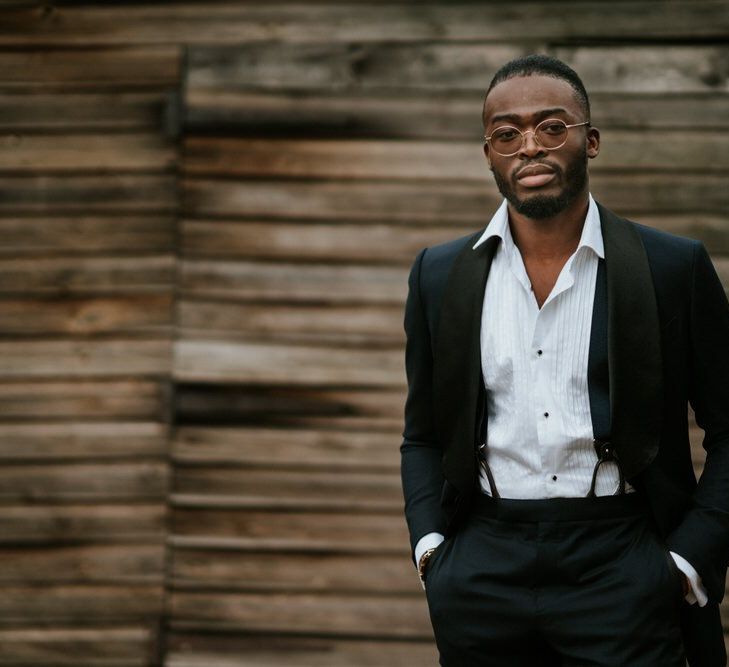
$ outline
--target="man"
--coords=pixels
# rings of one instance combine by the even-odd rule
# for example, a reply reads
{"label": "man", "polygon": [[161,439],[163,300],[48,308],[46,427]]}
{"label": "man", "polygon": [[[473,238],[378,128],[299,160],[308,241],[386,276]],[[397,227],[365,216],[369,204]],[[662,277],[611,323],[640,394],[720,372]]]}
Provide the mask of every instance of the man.
{"label": "man", "polygon": [[[402,446],[402,480],[413,559],[423,580],[441,664],[448,667],[537,665],[658,667],[726,665],[718,605],[723,597],[729,549],[729,304],[703,245],[619,218],[591,198],[586,162],[599,154],[600,134],[591,124],[588,96],[577,74],[564,63],[545,56],[530,56],[508,63],[495,74],[484,101],[485,156],[504,201],[484,231],[421,251],[411,269],[405,319],[408,390]],[[693,471],[688,438],[688,402],[705,434],[706,461],[698,485]]]}

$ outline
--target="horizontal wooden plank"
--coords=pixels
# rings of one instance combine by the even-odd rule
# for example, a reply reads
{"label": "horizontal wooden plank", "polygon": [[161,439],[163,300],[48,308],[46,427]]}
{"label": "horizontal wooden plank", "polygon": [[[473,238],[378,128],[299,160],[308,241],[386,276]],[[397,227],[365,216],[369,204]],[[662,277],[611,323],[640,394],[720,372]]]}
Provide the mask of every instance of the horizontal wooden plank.
{"label": "horizontal wooden plank", "polygon": [[227,299],[253,299],[259,301],[307,301],[321,304],[352,303],[403,304],[407,293],[407,269],[403,267],[371,266],[350,264],[300,264],[277,262],[183,260],[180,265],[180,285],[183,297]]}
{"label": "horizontal wooden plank", "polygon": [[360,431],[391,433],[402,428],[402,410],[405,399],[405,388],[353,388],[298,386],[254,386],[199,383],[188,383],[181,381],[176,384],[175,402],[178,424],[202,424],[214,426],[229,424],[276,424],[302,427],[313,420],[322,422],[325,429],[332,429],[343,420],[359,422]]}
{"label": "horizontal wooden plank", "polygon": [[418,226],[378,224],[330,224],[274,222],[208,221],[183,220],[180,228],[182,249],[185,258],[222,257],[236,257],[258,259],[324,261],[340,263],[395,263],[410,263],[421,248],[450,240],[474,232],[472,227],[447,226],[438,228]]}
{"label": "horizontal wooden plank", "polygon": [[62,422],[44,422],[40,423],[0,423],[0,461],[12,462],[50,460],[60,461],[64,460],[126,458],[138,460],[142,458],[162,458],[167,452],[168,428],[167,424],[144,422],[106,422],[84,423]]}
{"label": "horizontal wooden plank", "polygon": [[[409,266],[420,249],[474,233],[475,227],[449,225],[446,219],[441,226],[371,223],[367,224],[287,222],[199,221],[182,221],[181,232],[183,253],[186,259],[211,257],[248,259],[343,263],[401,263]],[[729,254],[729,223],[720,215],[696,214],[692,215],[640,215],[640,222],[670,232],[704,241],[711,252]]]}
{"label": "horizontal wooden plank", "polygon": [[[403,355],[401,349],[391,350],[336,348],[329,346],[297,345],[278,345],[259,342],[231,343],[212,341],[178,341],[175,345],[175,359],[173,375],[176,381],[199,382],[262,384],[280,384],[399,387],[405,383]],[[0,377],[4,370],[0,364]],[[0,355],[3,348],[0,342]]]}
{"label": "horizontal wooden plank", "polygon": [[721,46],[673,45],[669,48],[659,45],[591,46],[587,47],[567,45],[550,49],[551,54],[568,63],[578,72],[587,90],[606,92],[614,90],[625,92],[656,93],[671,92],[669,93],[712,91],[726,94],[729,81],[729,71],[726,66],[727,60],[727,49]]}
{"label": "horizontal wooden plank", "polygon": [[[260,544],[259,551],[263,551],[263,545],[275,541],[296,540],[300,544],[306,544],[306,552],[321,551],[334,545],[337,552],[351,553],[356,549],[357,553],[409,554],[408,540],[402,508],[393,507],[393,511],[376,513],[337,511],[335,505],[319,511],[307,511],[305,505],[306,499],[302,498],[300,512],[295,508],[289,511],[266,511],[262,509],[247,508],[243,509],[187,506],[179,507],[175,505],[172,515],[172,531],[176,537],[227,538],[240,538],[248,547],[239,549],[243,554],[257,552],[256,543]],[[221,545],[232,546],[229,541],[219,540]],[[224,548],[225,553],[231,553],[231,549]]]}
{"label": "horizontal wooden plank", "polygon": [[20,91],[0,94],[0,106],[3,110],[0,126],[1,131],[24,132],[43,130],[100,130],[111,129],[127,131],[145,129],[161,130],[165,125],[164,115],[167,107],[172,101],[172,93],[166,91],[132,92],[116,92],[64,93]]}
{"label": "horizontal wooden plank", "polygon": [[166,534],[166,507],[162,498],[153,503],[136,502],[128,505],[95,503],[78,505],[71,504],[55,505],[36,503],[29,504],[27,498],[21,498],[18,505],[4,504],[0,513],[0,544],[6,545],[63,543],[67,544],[77,542],[114,543],[134,541],[146,541],[153,542],[164,538]]}
{"label": "horizontal wooden plank", "polygon": [[399,432],[394,432],[389,439],[387,434],[338,430],[279,429],[255,427],[233,428],[180,426],[175,429],[174,439],[171,444],[171,454],[173,461],[188,465],[196,464],[225,463],[277,466],[291,465],[292,460],[301,468],[398,469],[400,461],[399,446],[402,439]]}
{"label": "horizontal wooden plank", "polygon": [[[619,3],[615,6],[597,2],[556,2],[547,7],[538,2],[502,3],[475,5],[468,3],[378,3],[374,12],[370,3],[352,2],[336,3],[308,2],[306,8],[290,3],[274,3],[263,6],[245,5],[232,6],[227,3],[186,3],[180,6],[56,6],[45,12],[39,7],[16,8],[7,12],[0,30],[0,44],[152,44],[169,42],[238,44],[254,41],[320,42],[324,41],[487,40],[554,38],[631,38],[636,39],[718,37],[729,33],[724,4],[701,0],[688,7],[683,2],[667,1],[658,12],[648,3],[631,2],[629,12]],[[523,33],[525,22],[531,26],[528,34]]]}
{"label": "horizontal wooden plank", "polygon": [[[276,497],[261,495],[252,496],[248,495],[222,494],[208,491],[196,492],[172,492],[169,498],[170,505],[176,508],[187,508],[213,510],[236,510],[274,512],[286,513],[291,512],[337,512],[355,514],[402,515],[402,504],[388,500],[349,498],[332,499],[312,496],[304,500],[289,496]],[[267,548],[263,543],[257,543],[247,538],[241,538],[240,543],[228,540],[213,538],[215,548],[232,548],[236,549]],[[191,546],[197,538],[178,537],[174,538],[186,543],[182,546]],[[344,546],[333,542],[331,548],[340,551],[350,549],[351,545]],[[300,547],[308,552],[312,546],[309,542],[301,542]],[[291,543],[287,543],[286,549],[294,548]],[[272,543],[277,541],[272,539],[265,542]]]}
{"label": "horizontal wooden plank", "polygon": [[176,180],[173,175],[139,174],[115,174],[101,175],[23,175],[17,176],[3,175],[0,179],[0,191],[4,192],[0,204],[0,213],[4,216],[18,213],[47,214],[55,215],[74,212],[84,215],[100,212],[116,215],[127,212],[148,213],[174,213],[177,207]]}
{"label": "horizontal wooden plank", "polygon": [[[333,41],[348,42],[446,40],[565,39],[574,37],[608,39],[705,38],[725,36],[729,28],[722,2],[699,0],[689,4],[668,0],[658,12],[648,3],[555,2],[548,7],[536,2],[492,3],[482,6],[463,2],[447,3],[313,2],[303,6],[293,3],[271,3],[264,6],[196,2],[173,6],[164,5],[100,6],[54,6],[44,12],[41,6],[7,10],[0,32],[0,45],[86,44],[215,43],[235,44],[256,41],[312,42]],[[525,34],[524,24],[531,26]]]}
{"label": "horizontal wooden plank", "polygon": [[[421,589],[414,565],[407,554],[407,548],[396,557],[377,553],[354,555],[258,553],[232,553],[228,551],[190,550],[175,550],[172,561],[171,575],[174,588],[178,590],[264,591],[326,593],[337,592],[364,593],[417,594]],[[372,532],[369,539],[372,544],[378,543],[377,532]]]}
{"label": "horizontal wooden plank", "polygon": [[146,462],[136,463],[114,462],[106,463],[27,464],[0,467],[0,498],[4,503],[66,501],[131,501],[148,502],[163,499],[167,491],[169,473],[168,466],[161,462]]}
{"label": "horizontal wooden plank", "polygon": [[22,547],[0,549],[0,581],[1,585],[16,584],[69,584],[73,583],[136,584],[162,584],[164,577],[165,546],[161,536],[156,544],[131,544]]}
{"label": "horizontal wooden plank", "polygon": [[284,593],[266,594],[216,594],[173,591],[170,597],[171,628],[178,630],[182,628],[232,630],[251,632],[277,632],[322,633],[330,636],[407,638],[414,639],[431,638],[432,632],[424,596],[346,595],[288,594]]}
{"label": "horizontal wooden plank", "polygon": [[22,381],[0,383],[0,415],[1,419],[24,420],[50,419],[61,420],[89,419],[93,420],[132,419],[166,421],[169,410],[170,400],[167,382],[143,379],[92,381],[78,378],[72,381],[54,381],[50,380]]}
{"label": "horizontal wooden plank", "polygon": [[[187,216],[203,217],[289,219],[314,220],[409,222],[415,224],[442,223],[447,220],[454,224],[472,224],[477,228],[485,224],[501,202],[501,198],[490,178],[484,176],[483,180],[454,183],[438,181],[412,182],[370,181],[324,181],[301,182],[260,180],[240,182],[198,179],[184,179],[184,210]],[[600,173],[591,178],[591,190],[598,200],[623,215],[700,213],[721,214],[729,207],[729,190],[724,188],[726,177],[712,174],[612,174]]]}
{"label": "horizontal wooden plank", "polygon": [[[305,138],[315,136],[452,139],[478,141],[483,133],[481,118],[483,92],[430,91],[426,94],[409,91],[340,91],[333,93],[322,91],[290,92],[286,90],[256,91],[235,91],[211,87],[207,88],[187,88],[185,92],[186,126],[189,134],[210,130],[225,131],[232,136],[243,133],[258,137],[262,135]],[[669,129],[724,129],[729,101],[728,95],[714,91],[710,93],[656,94],[595,92],[590,94],[593,122],[598,128]]]}
{"label": "horizontal wooden plank", "polygon": [[0,53],[0,89],[5,92],[39,90],[74,91],[91,90],[98,92],[104,89],[118,93],[122,88],[134,89],[174,87],[178,84],[180,77],[180,48],[175,45],[155,45],[136,47],[109,48],[109,43],[98,49],[87,49],[27,50],[28,42],[23,50],[5,50]]}
{"label": "horizontal wooden plank", "polygon": [[[403,309],[401,304],[352,305],[342,304],[331,304],[323,305],[268,302],[264,304],[240,302],[201,301],[182,298],[177,304],[178,340],[235,340],[242,337],[269,341],[310,342],[375,346],[400,344],[404,343]],[[2,324],[2,305],[0,301],[0,324]]]}
{"label": "horizontal wooden plank", "polygon": [[[247,139],[190,137],[185,140],[184,170],[188,176],[316,178],[477,180],[488,175],[488,167],[482,149],[482,144],[477,134],[471,141],[447,141],[320,139]],[[602,133],[600,155],[589,163],[592,173],[604,170],[635,171],[724,171],[729,169],[729,134],[715,131],[664,130],[644,131],[611,130]]]}
{"label": "horizontal wooden plank", "polygon": [[[573,66],[580,75],[588,91],[613,92],[692,93],[713,91],[724,94],[727,89],[726,50],[718,45],[672,44],[670,50],[661,45],[549,47],[532,34],[535,43],[532,47],[478,42],[457,43],[431,42],[411,44],[401,42],[344,44],[327,39],[317,44],[270,43],[229,46],[199,46],[190,49],[186,85],[190,88],[237,90],[376,90],[469,90],[483,92],[497,68],[513,58],[536,51],[547,51]],[[377,16],[378,25],[382,25],[382,16]]]}
{"label": "horizontal wooden plank", "polygon": [[117,333],[172,336],[173,297],[171,289],[169,294],[164,295],[144,294],[131,296],[58,298],[54,295],[36,298],[0,299],[0,329],[7,336],[30,335],[85,335]]}
{"label": "horizontal wooden plank", "polygon": [[96,216],[75,215],[71,216],[17,217],[6,217],[0,220],[0,232],[4,240],[0,254],[15,257],[25,254],[55,253],[75,254],[94,253],[99,254],[120,251],[147,254],[173,250],[175,243],[176,220],[171,216]]}
{"label": "horizontal wooden plank", "polygon": [[89,378],[96,376],[165,376],[170,372],[172,360],[172,344],[170,340],[124,340],[98,341],[88,340],[56,341],[0,341],[0,378],[9,379],[76,377]]}
{"label": "horizontal wooden plank", "polygon": [[170,171],[177,162],[176,148],[171,141],[162,137],[158,131],[145,132],[117,132],[112,134],[72,133],[67,132],[63,134],[13,134],[0,139],[0,172],[19,173],[51,173],[98,172]]}
{"label": "horizontal wooden plank", "polygon": [[9,585],[3,587],[3,594],[0,598],[0,628],[58,624],[91,627],[114,622],[120,624],[143,620],[150,622],[157,620],[162,611],[163,599],[163,590],[160,584],[148,585],[131,584],[115,585],[60,585],[31,586]]}
{"label": "horizontal wooden plank", "polygon": [[433,665],[437,663],[438,654],[433,641],[378,641],[372,638],[364,640],[336,639],[322,637],[288,636],[277,635],[264,638],[255,635],[251,636],[239,633],[214,634],[172,631],[167,636],[168,650],[165,661],[165,667],[310,667],[315,666],[326,667],[401,667],[405,665]]}
{"label": "horizontal wooden plank", "polygon": [[[339,471],[335,474],[326,472],[320,473],[304,470],[262,470],[229,466],[207,467],[183,467],[178,465],[175,470],[173,488],[175,493],[228,495],[262,499],[271,499],[297,498],[304,506],[308,500],[350,503],[374,501],[386,509],[403,504],[400,475],[395,472],[389,474]],[[128,474],[133,475],[135,471],[131,468]]]}
{"label": "horizontal wooden plank", "polygon": [[133,257],[42,257],[11,259],[0,259],[0,293],[47,294],[77,292],[95,293],[104,292],[171,292],[175,277],[175,255],[171,254]]}
{"label": "horizontal wooden plank", "polygon": [[77,667],[81,663],[86,667],[146,667],[155,640],[151,623],[121,627],[110,625],[93,628],[43,627],[0,629],[0,644],[3,648],[0,658],[0,665],[18,667]]}

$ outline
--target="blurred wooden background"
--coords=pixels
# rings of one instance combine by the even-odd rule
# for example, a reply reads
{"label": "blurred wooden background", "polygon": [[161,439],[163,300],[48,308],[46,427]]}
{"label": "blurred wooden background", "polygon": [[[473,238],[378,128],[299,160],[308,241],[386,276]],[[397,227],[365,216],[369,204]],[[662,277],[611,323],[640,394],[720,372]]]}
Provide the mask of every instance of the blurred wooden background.
{"label": "blurred wooden background", "polygon": [[[729,129],[729,4],[725,1],[417,2],[170,2],[3,2],[0,8],[0,565],[0,665],[118,667],[348,666],[433,665],[436,661],[423,595],[409,559],[398,472],[404,388],[402,313],[408,266],[419,248],[483,228],[500,199],[481,156],[480,106],[484,89],[497,66],[520,53],[550,52],[576,67],[592,96],[594,123],[602,129],[603,153],[591,165],[595,197],[615,210],[649,224],[705,241],[725,282],[729,286]],[[697,472],[701,466],[700,432],[694,432]]]}

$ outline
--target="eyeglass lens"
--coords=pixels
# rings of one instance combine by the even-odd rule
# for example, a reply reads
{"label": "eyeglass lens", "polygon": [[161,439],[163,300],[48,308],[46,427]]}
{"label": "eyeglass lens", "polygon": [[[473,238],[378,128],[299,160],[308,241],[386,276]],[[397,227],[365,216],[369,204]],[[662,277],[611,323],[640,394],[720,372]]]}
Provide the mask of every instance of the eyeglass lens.
{"label": "eyeglass lens", "polygon": [[[555,149],[561,147],[566,141],[568,129],[563,121],[556,119],[549,119],[539,124],[534,130],[534,137],[541,146],[547,149]],[[502,126],[492,132],[490,141],[495,151],[503,155],[514,154],[520,150],[525,136],[521,131],[514,127],[508,126]]]}

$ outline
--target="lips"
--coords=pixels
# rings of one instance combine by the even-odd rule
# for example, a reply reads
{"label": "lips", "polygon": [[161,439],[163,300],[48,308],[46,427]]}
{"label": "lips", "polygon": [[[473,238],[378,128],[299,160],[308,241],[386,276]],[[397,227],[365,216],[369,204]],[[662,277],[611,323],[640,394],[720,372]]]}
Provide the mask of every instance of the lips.
{"label": "lips", "polygon": [[549,166],[542,164],[526,165],[517,172],[516,178],[520,185],[530,188],[541,187],[552,181],[556,177],[556,172]]}

